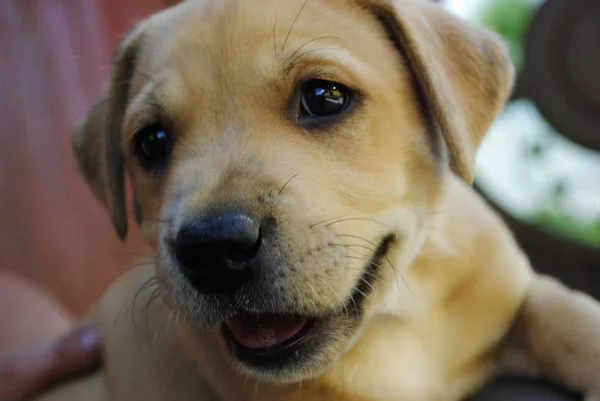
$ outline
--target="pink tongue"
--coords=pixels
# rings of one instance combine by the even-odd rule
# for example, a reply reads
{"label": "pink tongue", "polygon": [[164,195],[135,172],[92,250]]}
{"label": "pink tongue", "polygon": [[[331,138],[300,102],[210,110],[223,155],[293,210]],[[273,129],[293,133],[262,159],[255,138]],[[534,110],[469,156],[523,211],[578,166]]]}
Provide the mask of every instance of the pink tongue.
{"label": "pink tongue", "polygon": [[235,317],[227,321],[226,324],[236,341],[249,348],[257,349],[271,347],[282,343],[290,339],[300,332],[307,322],[307,317],[290,316],[262,315],[260,316],[241,316]]}

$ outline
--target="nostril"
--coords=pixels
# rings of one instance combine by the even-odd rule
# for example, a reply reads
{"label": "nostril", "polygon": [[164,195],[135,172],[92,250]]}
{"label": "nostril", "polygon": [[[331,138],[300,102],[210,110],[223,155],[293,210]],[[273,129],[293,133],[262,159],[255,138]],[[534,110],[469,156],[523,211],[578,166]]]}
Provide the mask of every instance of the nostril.
{"label": "nostril", "polygon": [[253,232],[251,236],[240,238],[235,244],[231,244],[228,248],[224,250],[224,255],[227,266],[233,269],[237,269],[246,267],[253,262],[262,243],[262,234],[259,227],[256,237]]}
{"label": "nostril", "polygon": [[254,218],[242,213],[228,212],[223,214],[209,216],[205,218],[192,220],[180,229],[174,244],[174,253],[183,271],[191,278],[202,281],[203,288],[228,287],[237,285],[251,277],[253,264],[259,252],[262,242],[261,226]]}

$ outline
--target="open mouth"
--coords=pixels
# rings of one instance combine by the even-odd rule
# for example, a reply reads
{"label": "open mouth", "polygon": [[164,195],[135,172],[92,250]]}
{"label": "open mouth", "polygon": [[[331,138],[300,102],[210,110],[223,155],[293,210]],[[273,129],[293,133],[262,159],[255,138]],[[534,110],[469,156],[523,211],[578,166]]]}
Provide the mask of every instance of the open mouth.
{"label": "open mouth", "polygon": [[233,355],[237,358],[254,366],[270,365],[276,362],[286,360],[293,356],[302,345],[315,326],[316,320],[305,316],[291,315],[272,315],[264,314],[258,315],[249,314],[245,315],[239,315],[227,320],[222,327],[223,334]]}
{"label": "open mouth", "polygon": [[[295,362],[300,362],[316,350],[320,342],[324,341],[325,333],[319,333],[320,329],[335,323],[336,315],[318,318],[291,314],[239,314],[225,321],[221,327],[222,333],[228,347],[233,356],[240,361],[256,368],[273,368],[287,366]],[[377,271],[394,237],[390,235],[385,237],[367,265],[350,298],[347,305],[343,308],[348,316],[358,316],[362,314],[360,307],[367,295],[373,287],[373,282],[377,275]],[[348,313],[352,310],[357,313]]]}

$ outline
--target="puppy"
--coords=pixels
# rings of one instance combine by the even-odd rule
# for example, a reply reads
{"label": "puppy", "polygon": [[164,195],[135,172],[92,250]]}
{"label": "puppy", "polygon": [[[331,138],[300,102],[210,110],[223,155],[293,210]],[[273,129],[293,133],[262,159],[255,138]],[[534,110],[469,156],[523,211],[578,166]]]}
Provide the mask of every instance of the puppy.
{"label": "puppy", "polygon": [[600,306],[594,301],[534,272],[504,224],[471,188],[477,146],[510,93],[514,73],[504,46],[494,34],[463,22],[424,0],[188,0],[142,21],[118,48],[112,79],[74,137],[75,154],[86,181],[109,212],[118,236],[126,238],[127,220],[124,181],[127,174],[133,187],[135,216],[144,237],[156,252],[150,264],[133,269],[116,282],[90,313],[89,319],[103,323],[106,363],[105,371],[46,393],[42,400],[196,401],[201,400],[460,400],[501,370],[512,370],[546,377],[585,393],[588,401],[600,397]]}

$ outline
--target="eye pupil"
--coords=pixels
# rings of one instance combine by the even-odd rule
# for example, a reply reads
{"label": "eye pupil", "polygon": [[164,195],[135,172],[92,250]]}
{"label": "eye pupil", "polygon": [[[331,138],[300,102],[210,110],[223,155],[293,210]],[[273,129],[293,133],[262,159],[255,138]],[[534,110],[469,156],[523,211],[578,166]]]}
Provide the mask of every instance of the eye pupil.
{"label": "eye pupil", "polygon": [[344,111],[350,101],[351,93],[348,88],[341,84],[329,81],[321,80],[311,80],[306,83],[302,89],[301,110],[303,114],[312,117],[322,117],[336,115]]}
{"label": "eye pupil", "polygon": [[146,168],[152,168],[164,162],[171,151],[171,146],[170,139],[165,129],[160,126],[151,126],[144,129],[137,134],[137,151],[139,159]]}

